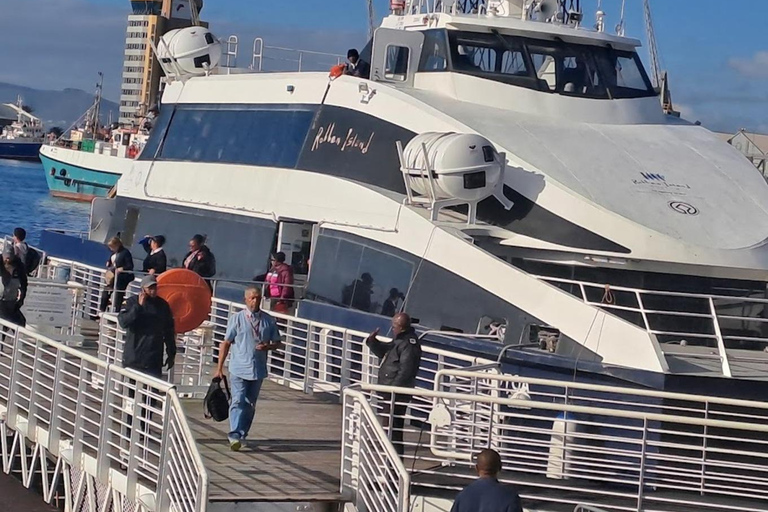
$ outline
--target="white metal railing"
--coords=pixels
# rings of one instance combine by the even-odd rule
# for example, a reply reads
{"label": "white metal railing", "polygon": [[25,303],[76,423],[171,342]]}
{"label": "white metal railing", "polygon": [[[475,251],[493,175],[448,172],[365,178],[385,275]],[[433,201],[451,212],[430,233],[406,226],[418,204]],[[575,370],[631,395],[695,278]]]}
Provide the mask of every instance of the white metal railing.
{"label": "white metal railing", "polygon": [[[251,69],[262,73],[265,60],[281,63],[289,63],[292,68],[299,72],[303,71],[308,59],[311,66],[331,66],[340,64],[345,61],[344,55],[329,53],[265,45],[263,39],[259,37],[254,40],[250,70]],[[265,51],[273,52],[274,56],[266,56]]]}
{"label": "white metal railing", "polygon": [[342,432],[342,492],[350,496],[358,512],[408,512],[410,508],[410,477],[403,463],[388,438],[368,400],[368,396],[352,388],[345,388],[343,395],[343,406],[344,416]]}
{"label": "white metal railing", "polygon": [[[354,384],[376,382],[378,359],[365,344],[368,334],[289,315],[272,312],[283,339],[283,349],[269,353],[268,366],[270,377],[277,382],[308,392],[325,392],[340,396],[342,389]],[[174,369],[167,377],[183,393],[201,394],[207,390],[218,353],[218,346],[224,339],[229,318],[244,308],[244,304],[213,298],[210,320],[194,331],[179,336],[177,343],[179,349]],[[441,370],[491,364],[490,360],[425,346],[422,351],[422,366],[417,379],[419,386],[432,388],[435,376]],[[112,364],[121,364],[125,332],[119,327],[115,314],[105,314],[102,318],[99,336],[99,359]],[[380,337],[383,342],[389,339]]]}
{"label": "white metal railing", "polygon": [[0,320],[0,409],[6,409],[5,422],[11,430],[19,432],[29,442],[43,446],[51,455],[90,474],[99,481],[135,503],[141,502],[153,509],[158,502],[167,505],[163,510],[201,511],[205,509],[207,498],[207,475],[173,387],[166,383],[103,361],[23,328]]}
{"label": "white metal railing", "polygon": [[575,296],[589,305],[601,308],[645,328],[648,333],[657,336],[667,354],[695,358],[711,358],[711,355],[674,351],[673,346],[681,344],[687,345],[703,344],[717,349],[716,358],[720,359],[723,375],[731,376],[733,367],[740,363],[768,362],[763,359],[727,353],[730,348],[741,348],[761,351],[768,346],[768,297],[750,297],[727,295],[675,292],[608,285],[577,280],[544,276],[534,276]]}
{"label": "white metal railing", "polygon": [[[427,426],[420,429],[413,425],[404,427],[412,486],[419,486],[419,493],[430,493],[429,489],[457,490],[474,478],[472,457],[481,449],[491,446],[501,454],[504,466],[503,481],[516,485],[524,499],[546,504],[597,507],[610,511],[680,510],[757,512],[768,507],[768,403],[722,400],[723,408],[717,412],[697,410],[705,401],[702,397],[661,393],[616,399],[627,390],[604,386],[589,386],[586,393],[563,402],[547,391],[493,395],[490,388],[475,394],[362,385],[360,391],[366,394],[397,394],[410,403],[411,411],[402,416],[406,421],[420,415],[430,418]],[[530,379],[482,374],[475,377],[480,381],[531,383]],[[544,381],[530,386],[566,386],[562,383]],[[354,446],[344,446],[345,453],[354,453]],[[388,420],[379,412],[381,424]],[[424,428],[428,429],[423,443]]]}

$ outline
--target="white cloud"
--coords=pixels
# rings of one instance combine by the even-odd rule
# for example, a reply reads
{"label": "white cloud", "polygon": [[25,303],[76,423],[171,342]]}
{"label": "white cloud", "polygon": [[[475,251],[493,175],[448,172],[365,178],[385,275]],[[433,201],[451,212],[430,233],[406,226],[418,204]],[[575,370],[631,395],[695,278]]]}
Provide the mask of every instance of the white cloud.
{"label": "white cloud", "polygon": [[768,78],[768,51],[759,51],[749,58],[732,57],[728,62],[729,67],[730,67],[743,76],[751,78]]}

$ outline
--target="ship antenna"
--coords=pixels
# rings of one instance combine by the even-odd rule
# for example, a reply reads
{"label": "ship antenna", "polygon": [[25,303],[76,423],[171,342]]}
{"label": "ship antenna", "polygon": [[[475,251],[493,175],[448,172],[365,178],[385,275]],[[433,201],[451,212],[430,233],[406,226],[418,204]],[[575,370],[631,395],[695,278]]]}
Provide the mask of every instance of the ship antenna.
{"label": "ship antenna", "polygon": [[368,18],[368,40],[370,41],[373,37],[374,32],[375,28],[375,11],[373,3],[373,0],[367,0]]}

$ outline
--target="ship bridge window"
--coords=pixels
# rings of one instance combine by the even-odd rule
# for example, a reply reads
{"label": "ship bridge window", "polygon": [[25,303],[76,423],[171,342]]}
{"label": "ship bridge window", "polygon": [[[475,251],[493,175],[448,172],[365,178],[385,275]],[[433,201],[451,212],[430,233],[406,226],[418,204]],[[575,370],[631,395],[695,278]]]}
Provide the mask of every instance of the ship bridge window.
{"label": "ship bridge window", "polygon": [[[609,47],[579,44],[561,41],[548,41],[516,36],[458,31],[447,31],[450,50],[449,70],[527,88],[570,96],[576,96],[597,99],[616,99],[655,96],[655,92],[636,52],[620,50]],[[427,45],[425,52],[431,51]]]}
{"label": "ship bridge window", "polygon": [[505,39],[501,36],[493,34],[466,33],[453,36],[451,43],[453,70],[482,77],[517,85],[524,85],[535,86],[535,81],[531,78],[522,46],[517,41]]}
{"label": "ship bridge window", "polygon": [[[154,151],[158,160],[240,164],[289,168],[295,167],[315,114],[314,107],[289,106],[221,105],[177,105],[168,125],[157,137],[162,137],[158,150]],[[158,145],[154,129],[147,146],[154,150]]]}
{"label": "ship bridge window", "polygon": [[425,37],[419,68],[419,72],[444,71],[448,70],[448,41],[444,30],[428,30],[423,32]]}
{"label": "ship bridge window", "polygon": [[389,80],[401,81],[405,81],[408,73],[409,51],[408,47],[389,45],[386,51],[385,78]]}

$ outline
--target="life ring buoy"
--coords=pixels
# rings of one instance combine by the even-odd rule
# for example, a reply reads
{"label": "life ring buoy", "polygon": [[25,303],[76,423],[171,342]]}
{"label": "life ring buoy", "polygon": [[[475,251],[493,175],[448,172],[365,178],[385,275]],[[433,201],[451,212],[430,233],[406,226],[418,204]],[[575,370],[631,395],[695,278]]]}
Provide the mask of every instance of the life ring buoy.
{"label": "life ring buoy", "polygon": [[343,75],[346,69],[346,65],[344,64],[340,64],[333,66],[330,71],[329,76],[332,79],[338,78],[338,77]]}
{"label": "life ring buoy", "polygon": [[207,320],[211,312],[212,298],[211,290],[205,280],[196,273],[186,269],[172,269],[158,275],[158,296],[167,301],[173,314],[176,333],[184,333],[194,330]]}

